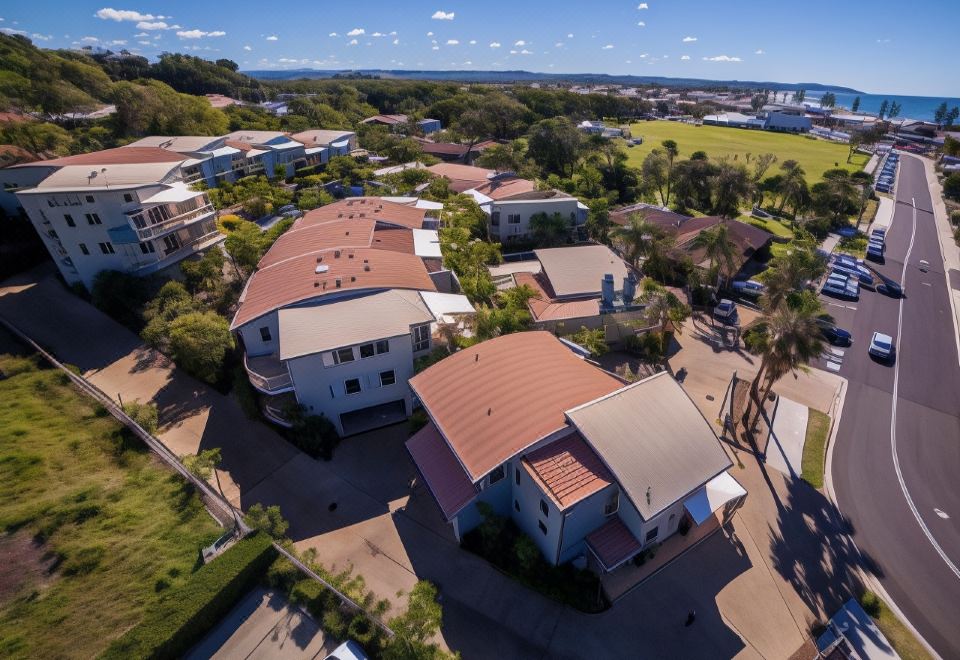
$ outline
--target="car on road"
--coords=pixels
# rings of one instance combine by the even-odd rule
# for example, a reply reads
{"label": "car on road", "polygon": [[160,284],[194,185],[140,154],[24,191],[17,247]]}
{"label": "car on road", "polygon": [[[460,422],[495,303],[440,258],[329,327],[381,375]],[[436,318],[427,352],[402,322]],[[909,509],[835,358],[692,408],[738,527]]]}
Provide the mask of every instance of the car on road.
{"label": "car on road", "polygon": [[854,283],[846,283],[834,281],[828,281],[821,289],[822,294],[841,299],[855,300],[859,298],[859,287]]}
{"label": "car on road", "polygon": [[868,351],[869,354],[882,360],[889,360],[893,359],[895,349],[892,337],[876,330],[872,335]]}
{"label": "car on road", "polygon": [[827,341],[834,345],[843,346],[848,346],[852,344],[853,338],[850,332],[841,328],[834,323],[824,318],[817,319],[817,324],[821,333]]}
{"label": "car on road", "polygon": [[764,285],[758,281],[752,280],[747,280],[745,281],[734,281],[731,285],[732,289],[739,294],[756,297],[762,294],[764,289]]}
{"label": "car on road", "polygon": [[728,299],[722,299],[714,309],[713,312],[714,317],[724,323],[735,324],[738,316],[736,306],[734,302]]}
{"label": "car on road", "polygon": [[877,292],[878,292],[893,298],[899,298],[903,296],[903,290],[899,283],[889,279],[884,279],[877,287]]}

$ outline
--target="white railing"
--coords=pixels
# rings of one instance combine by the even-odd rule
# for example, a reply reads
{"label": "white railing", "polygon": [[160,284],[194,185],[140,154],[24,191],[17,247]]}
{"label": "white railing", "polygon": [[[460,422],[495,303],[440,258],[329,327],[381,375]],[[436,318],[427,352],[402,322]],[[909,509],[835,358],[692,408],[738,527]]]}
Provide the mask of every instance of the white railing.
{"label": "white railing", "polygon": [[135,231],[141,240],[146,240],[170,231],[198,219],[202,216],[209,215],[214,213],[213,205],[208,203],[201,207],[181,214],[168,219],[160,223],[155,224],[142,228],[133,227]]}
{"label": "white railing", "polygon": [[289,373],[285,373],[272,376],[266,376],[259,373],[250,365],[248,356],[244,355],[244,366],[253,385],[259,390],[266,393],[275,393],[280,390],[292,387],[292,380]]}

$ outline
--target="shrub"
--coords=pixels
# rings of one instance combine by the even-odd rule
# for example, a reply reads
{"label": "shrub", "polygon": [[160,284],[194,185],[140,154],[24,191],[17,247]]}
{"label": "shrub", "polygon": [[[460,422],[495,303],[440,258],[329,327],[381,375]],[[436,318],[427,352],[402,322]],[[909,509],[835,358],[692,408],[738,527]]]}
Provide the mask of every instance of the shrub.
{"label": "shrub", "polygon": [[218,222],[218,229],[223,233],[229,233],[235,231],[240,225],[244,221],[241,217],[234,214],[227,214],[220,216]]}
{"label": "shrub", "polygon": [[960,200],[960,172],[955,172],[946,177],[943,183],[943,193],[947,198],[955,200]]}
{"label": "shrub", "polygon": [[239,542],[209,564],[201,568],[179,587],[167,590],[161,600],[147,611],[143,621],[114,642],[101,657],[108,659],[133,657],[172,658],[180,657],[224,616],[264,573],[277,554],[266,534],[255,534]]}
{"label": "shrub", "polygon": [[172,357],[177,364],[196,377],[209,383],[216,383],[220,377],[222,367],[228,351],[233,348],[233,340],[227,320],[212,312],[192,312],[178,317],[169,323],[169,344]]}
{"label": "shrub", "polygon": [[960,210],[953,210],[950,214],[950,220],[953,225],[960,225]]}
{"label": "shrub", "polygon": [[150,403],[141,403],[137,400],[124,404],[123,407],[124,412],[140,426],[150,434],[155,433],[158,427],[158,414],[157,405]]}
{"label": "shrub", "polygon": [[601,328],[591,330],[582,325],[580,329],[581,330],[565,338],[581,346],[589,351],[592,357],[598,357],[606,353],[609,349],[605,337],[605,330]]}
{"label": "shrub", "polygon": [[331,460],[335,448],[340,443],[340,438],[332,422],[323,415],[304,415],[299,410],[289,414],[288,419],[292,419],[293,426],[288,435],[294,445],[312,457],[327,461]]}
{"label": "shrub", "polygon": [[860,599],[860,603],[866,613],[875,619],[880,616],[882,609],[882,604],[879,598],[874,592],[866,591]]}
{"label": "shrub", "polygon": [[287,531],[289,524],[282,516],[279,505],[273,505],[265,508],[262,504],[258,503],[250,507],[245,517],[245,522],[254,529],[262,532],[266,535],[275,539],[282,539]]}

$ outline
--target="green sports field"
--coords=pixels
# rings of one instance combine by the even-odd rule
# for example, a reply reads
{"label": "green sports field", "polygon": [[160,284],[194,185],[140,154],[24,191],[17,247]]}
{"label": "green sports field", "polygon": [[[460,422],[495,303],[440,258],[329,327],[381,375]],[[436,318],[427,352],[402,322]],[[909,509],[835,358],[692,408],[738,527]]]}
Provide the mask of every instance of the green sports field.
{"label": "green sports field", "polygon": [[[714,126],[697,126],[676,122],[658,120],[631,124],[632,137],[642,137],[644,141],[642,145],[626,148],[631,166],[639,167],[647,154],[664,140],[671,139],[677,142],[681,157],[687,157],[696,150],[705,151],[711,159],[727,156],[743,162],[748,153],[754,156],[768,152],[776,154],[779,162],[791,159],[799,161],[806,172],[808,183],[818,182],[825,170],[840,167],[853,171],[861,169],[867,163],[867,155],[856,154],[850,163],[846,163],[848,146],[800,135]],[[767,176],[776,173],[777,164],[769,169]]]}

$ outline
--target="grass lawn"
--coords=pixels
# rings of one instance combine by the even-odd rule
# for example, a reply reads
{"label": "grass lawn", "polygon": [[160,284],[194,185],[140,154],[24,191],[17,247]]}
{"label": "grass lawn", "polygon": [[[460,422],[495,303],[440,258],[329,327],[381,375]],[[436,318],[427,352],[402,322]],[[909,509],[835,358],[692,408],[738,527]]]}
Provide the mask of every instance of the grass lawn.
{"label": "grass lawn", "polygon": [[830,426],[830,417],[824,413],[810,408],[802,459],[802,478],[817,489],[822,488],[823,484],[825,455],[826,444]]}
{"label": "grass lawn", "polygon": [[794,237],[794,233],[787,224],[776,219],[771,218],[769,219],[758,218],[747,213],[741,215],[737,218],[739,221],[759,227],[779,237],[787,238],[792,240]]}
{"label": "grass lawn", "polygon": [[[180,584],[198,567],[198,550],[223,532],[180,477],[163,466],[96,403],[76,392],[61,371],[39,368],[33,356],[0,356],[0,428],[0,609],[0,656],[30,658],[87,658],[99,655],[115,638],[140,621],[146,608],[172,586]],[[9,348],[8,338],[0,335],[0,347]]]}
{"label": "grass lawn", "polygon": [[861,603],[883,634],[894,648],[898,655],[904,660],[930,660],[932,656],[928,653],[926,649],[903,623],[888,607],[884,601],[871,592],[867,592],[861,599]]}
{"label": "grass lawn", "polygon": [[[713,159],[728,156],[743,162],[747,153],[757,156],[762,153],[771,152],[777,155],[779,164],[789,159],[798,160],[804,168],[808,182],[812,184],[820,180],[824,171],[838,166],[853,171],[861,170],[869,158],[864,154],[855,154],[850,163],[846,162],[849,148],[845,145],[807,137],[800,135],[714,126],[699,126],[662,120],[635,123],[631,125],[631,136],[644,138],[643,144],[626,149],[630,165],[639,167],[645,157],[652,149],[660,146],[663,140],[672,139],[677,142],[681,157],[688,157],[696,150],[703,150]],[[768,176],[776,173],[778,165],[774,163],[768,171]]]}

